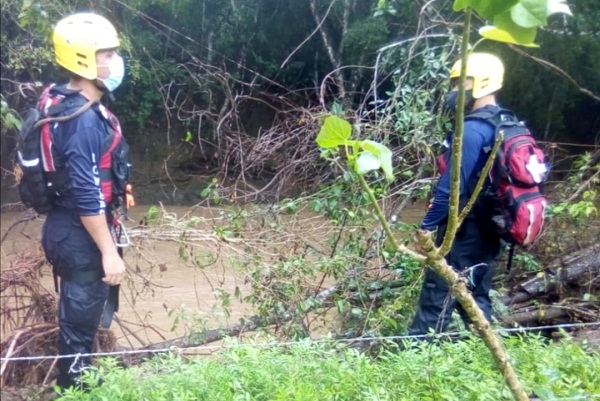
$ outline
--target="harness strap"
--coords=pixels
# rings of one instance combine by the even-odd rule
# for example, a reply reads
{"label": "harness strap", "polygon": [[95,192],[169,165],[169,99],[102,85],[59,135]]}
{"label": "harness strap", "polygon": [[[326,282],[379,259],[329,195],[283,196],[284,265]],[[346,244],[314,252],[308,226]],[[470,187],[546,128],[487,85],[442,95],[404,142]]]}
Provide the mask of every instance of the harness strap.
{"label": "harness strap", "polygon": [[506,270],[509,274],[512,267],[512,264],[515,251],[515,244],[513,243],[511,243],[509,250],[508,258],[507,263]]}
{"label": "harness strap", "polygon": [[112,170],[109,168],[100,168],[99,171],[99,179],[102,181],[112,181]]}
{"label": "harness strap", "polygon": [[119,305],[119,297],[120,285],[109,286],[109,292],[107,300],[105,304],[104,309],[100,323],[102,327],[107,329],[110,328],[113,319],[114,313],[118,311]]}

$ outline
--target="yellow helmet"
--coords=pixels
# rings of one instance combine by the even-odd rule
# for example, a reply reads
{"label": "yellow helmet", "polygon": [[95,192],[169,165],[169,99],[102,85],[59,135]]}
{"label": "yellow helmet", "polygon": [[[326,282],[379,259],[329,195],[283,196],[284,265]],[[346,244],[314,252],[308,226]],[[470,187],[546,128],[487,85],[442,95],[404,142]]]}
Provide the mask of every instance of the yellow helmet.
{"label": "yellow helmet", "polygon": [[97,50],[111,49],[119,47],[119,42],[116,30],[108,20],[101,16],[90,13],[79,13],[67,17],[58,22],[53,32],[53,41],[56,59],[58,64],[75,74],[87,79],[93,79],[97,78],[96,55]]}
{"label": "yellow helmet", "polygon": [[[473,98],[477,99],[494,92],[498,90],[502,87],[504,72],[504,68],[503,64],[499,58],[491,54],[485,53],[472,53],[468,58],[466,76],[473,79]],[[461,61],[459,60],[453,66],[450,73],[450,79],[460,77]]]}

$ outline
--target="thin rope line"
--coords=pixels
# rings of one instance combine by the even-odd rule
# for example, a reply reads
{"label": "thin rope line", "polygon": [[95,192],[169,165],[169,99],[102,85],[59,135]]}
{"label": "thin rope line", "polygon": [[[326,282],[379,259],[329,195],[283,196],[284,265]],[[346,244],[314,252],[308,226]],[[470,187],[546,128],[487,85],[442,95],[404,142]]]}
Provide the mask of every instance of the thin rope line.
{"label": "thin rope line", "polygon": [[594,144],[590,144],[572,143],[564,142],[550,141],[536,140],[536,142],[545,144],[566,146],[581,147],[600,148],[600,145]]}
{"label": "thin rope line", "polygon": [[[32,361],[50,359],[111,356],[150,353],[175,352],[180,353],[186,350],[207,350],[230,349],[248,347],[263,348],[278,347],[283,347],[306,344],[308,342],[313,344],[328,343],[345,343],[360,342],[380,340],[402,340],[424,338],[431,338],[432,334],[424,334],[420,335],[387,336],[375,337],[359,337],[348,339],[328,339],[306,340],[287,342],[278,342],[259,344],[240,344],[218,345],[208,345],[189,347],[182,347],[172,346],[168,348],[156,349],[115,351],[111,352],[89,353],[81,353],[65,355],[43,356],[0,358],[0,361]],[[600,326],[600,321],[595,322],[553,325],[529,327],[493,329],[492,332],[526,332],[530,331],[560,328],[579,328],[593,326]],[[463,331],[459,332],[453,332],[436,334],[432,337],[447,337],[461,335],[472,334],[468,331]]]}

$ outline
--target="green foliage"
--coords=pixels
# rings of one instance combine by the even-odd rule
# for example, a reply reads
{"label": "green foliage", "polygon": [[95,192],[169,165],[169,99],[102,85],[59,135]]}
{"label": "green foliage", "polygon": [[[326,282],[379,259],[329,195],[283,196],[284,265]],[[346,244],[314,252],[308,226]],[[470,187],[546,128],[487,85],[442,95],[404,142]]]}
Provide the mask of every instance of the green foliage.
{"label": "green foliage", "polygon": [[145,214],[146,220],[146,224],[150,226],[155,225],[157,221],[159,210],[157,206],[153,205],[151,205],[147,213]]}
{"label": "green foliage", "polygon": [[534,42],[537,32],[537,28],[547,26],[547,18],[551,15],[557,13],[571,14],[569,7],[563,0],[455,0],[453,8],[456,12],[470,7],[487,21],[492,21],[494,25],[488,25],[480,28],[479,33],[485,38],[498,41],[529,46],[537,46]]}
{"label": "green foliage", "polygon": [[344,173],[333,182],[327,185],[322,184],[319,191],[309,202],[309,206],[312,211],[325,216],[335,223],[341,225],[346,221],[367,224],[372,221],[372,216],[365,207],[368,203],[368,198],[361,191],[356,179],[352,173]]}
{"label": "green foliage", "polygon": [[201,198],[210,200],[212,204],[219,205],[222,201],[222,197],[220,189],[220,185],[217,178],[213,178],[209,184],[199,193]]}
{"label": "green foliage", "polygon": [[316,139],[317,144],[322,148],[329,150],[343,147],[345,151],[346,159],[351,168],[359,175],[363,175],[371,171],[383,170],[386,179],[390,182],[394,180],[392,165],[392,152],[387,146],[373,141],[368,140],[358,141],[349,139],[351,135],[352,129],[351,125],[346,121],[334,115],[325,118],[323,125]]}
{"label": "green foliage", "polygon": [[349,28],[344,40],[344,54],[347,54],[348,60],[347,64],[355,64],[362,65],[364,62],[365,54],[370,55],[375,54],[379,47],[388,40],[390,32],[389,27],[378,18],[369,18],[357,21]]}
{"label": "green foliage", "polygon": [[52,36],[52,22],[49,18],[50,16],[47,9],[52,13],[57,11],[49,2],[39,1],[33,2],[30,0],[24,0],[21,11],[19,15],[19,26],[22,28],[27,28],[36,33],[47,40]]}
{"label": "green foliage", "polygon": [[[573,0],[568,3],[574,14],[569,18],[554,16],[547,19],[547,27],[538,30],[535,40],[541,47],[535,50],[535,57],[551,63],[572,77],[575,81],[570,81],[537,61],[521,53],[510,50],[502,43],[490,40],[477,42],[477,50],[498,54],[506,66],[504,84],[499,97],[502,106],[511,109],[521,118],[527,121],[529,127],[537,138],[547,141],[555,141],[581,143],[593,143],[597,142],[598,123],[594,116],[600,114],[600,103],[592,99],[580,89],[586,89],[597,96],[600,92],[600,74],[596,74],[600,66],[600,42],[596,39],[600,28],[600,4],[583,0]],[[398,69],[399,84],[397,90],[416,90],[409,82],[404,82],[407,72],[427,71],[417,65],[430,54],[446,68],[456,59],[456,37],[437,41],[427,38],[427,49],[423,46],[399,47],[400,51],[388,51],[382,60],[390,59],[389,66]],[[382,6],[396,10],[393,17],[385,11],[386,16],[403,30],[408,18],[407,10],[411,2],[399,0],[380,1]],[[443,76],[444,71],[438,70],[440,80],[430,82],[440,89],[430,86],[423,89],[423,94],[434,99],[429,105],[427,111],[435,111],[435,100],[443,96],[441,84],[448,75]],[[424,10],[438,12],[447,20],[452,20],[451,8],[437,8],[432,4]],[[397,108],[407,115],[401,119],[410,124],[411,113],[419,111],[412,107]],[[401,129],[407,124],[399,124],[398,135],[410,137],[414,130],[418,134],[424,130]],[[434,125],[418,125],[424,116],[420,115],[412,120],[417,127],[424,127],[426,132],[433,133]],[[501,7],[511,4],[511,1],[485,1],[486,4],[493,4]],[[483,24],[476,18],[473,28],[478,29]],[[411,31],[399,36],[410,37],[415,31]],[[405,99],[404,96],[394,95],[398,99]],[[414,51],[418,56],[411,60]]]}
{"label": "green foliage", "polygon": [[0,99],[0,113],[2,132],[3,133],[13,129],[20,130],[22,125],[22,120],[15,111],[11,109],[6,101],[5,101],[3,95]]}
{"label": "green foliage", "polygon": [[[147,139],[150,134],[173,130],[176,138],[184,137],[189,125],[198,123],[189,113],[173,113],[185,98],[185,110],[203,110],[209,115],[218,115],[229,90],[236,92],[238,80],[249,82],[259,76],[274,80],[268,85],[277,94],[284,88],[299,89],[313,88],[332,68],[318,34],[305,42],[306,37],[315,29],[315,20],[304,3],[270,0],[252,0],[237,2],[179,0],[172,2],[135,0],[125,5],[111,1],[51,0],[30,1],[2,0],[2,62],[3,96],[19,114],[26,108],[16,90],[18,83],[39,81],[44,83],[59,82],[67,78],[53,62],[50,29],[60,17],[77,10],[93,10],[109,17],[121,34],[122,51],[126,62],[126,80],[116,93],[116,103],[110,107],[118,114],[134,149],[146,144],[148,154],[158,157],[155,142]],[[442,8],[432,2],[421,12],[419,3],[403,0],[377,1],[381,11],[379,17],[372,14],[374,2],[355,2],[349,10],[347,31],[342,36],[341,22],[345,20],[342,2],[334,4],[322,26],[330,34],[334,50],[341,46],[341,65],[373,66],[378,49],[399,37],[406,38],[413,36],[423,28],[431,32],[432,26],[419,22],[419,18],[433,10],[443,19],[451,19],[451,7]],[[550,135],[572,135],[577,138],[588,137],[594,132],[594,105],[576,106],[585,98],[577,89],[548,71],[541,71],[538,65],[520,59],[510,60],[516,56],[508,52],[507,65],[520,64],[510,70],[520,72],[507,79],[507,86],[514,85],[515,89],[504,91],[504,101],[530,120],[538,131],[551,125]],[[598,92],[597,55],[599,49],[595,34],[600,20],[596,5],[584,0],[574,0],[568,4],[580,11],[571,19],[548,19],[549,29],[538,35],[537,42],[551,44],[542,48],[541,58],[556,62],[591,92]],[[495,7],[499,4],[514,4],[516,20],[527,27],[542,18],[538,1],[505,2],[477,0],[471,3],[485,16],[512,10]],[[362,102],[373,81],[370,68],[352,68],[342,70],[355,104]],[[225,84],[214,76],[215,69],[196,69],[194,60],[223,69],[231,80]],[[317,10],[323,17],[331,2],[325,0],[315,0]],[[428,39],[432,53],[448,40]],[[439,95],[437,91],[424,89],[414,99]],[[564,6],[560,1],[547,3],[548,12]],[[396,68],[407,59],[398,56],[389,61]],[[295,52],[282,69],[282,63],[290,54],[292,48]],[[206,140],[217,134],[206,128]],[[532,92],[532,96],[522,96],[523,87]],[[548,97],[546,88],[552,88],[555,93]],[[415,115],[413,122],[418,123],[423,115]],[[409,135],[409,131],[399,130],[400,135]],[[488,12],[484,4],[495,5]],[[405,106],[406,114],[415,110]],[[413,70],[403,66],[400,71]]]}
{"label": "green foliage", "polygon": [[[413,307],[419,287],[414,284],[418,281],[421,269],[419,264],[410,258],[399,255],[394,255],[399,261],[390,263],[398,265],[393,278],[380,281],[375,279],[367,280],[358,276],[349,282],[348,289],[353,294],[349,297],[338,299],[336,303],[337,311],[341,314],[344,326],[350,331],[362,326],[368,333],[395,333],[406,328],[406,323],[413,311]],[[371,140],[357,141],[350,140],[352,126],[337,116],[331,116],[326,118],[319,134],[316,139],[320,147],[327,150],[344,147],[347,164],[359,175],[381,168],[389,175],[393,178],[391,166],[391,151],[385,146]],[[392,233],[377,204],[378,195],[360,176],[361,192],[364,196],[364,202],[368,201],[374,210],[373,218],[384,228],[377,230],[368,238],[382,241],[385,231],[388,236]],[[369,209],[364,205],[354,205],[347,214],[357,214]],[[386,260],[391,258],[384,250],[382,255]],[[397,248],[392,237],[393,249]],[[334,208],[340,209],[336,201]],[[374,302],[373,294],[377,295]],[[361,199],[355,195],[354,199]],[[362,150],[359,154],[359,146]]]}
{"label": "green foliage", "polygon": [[[433,346],[423,342],[399,351],[393,344],[384,344],[384,350],[375,358],[332,342],[317,344],[308,341],[285,347],[275,347],[255,342],[245,344],[229,343],[231,347],[208,359],[190,359],[171,354],[156,357],[141,366],[126,369],[119,366],[114,359],[104,359],[96,372],[86,372],[85,380],[93,386],[88,393],[72,390],[63,394],[60,401],[112,400],[179,401],[206,400],[235,401],[240,400],[273,401],[284,400],[311,401],[315,400],[358,401],[374,400],[403,401],[440,399],[451,401],[505,401],[513,399],[495,370],[494,364],[481,342],[475,339],[453,343],[445,343]],[[529,392],[546,401],[563,398],[588,398],[600,392],[597,376],[600,365],[600,355],[586,352],[578,345],[568,340],[549,346],[543,338],[532,336],[507,338],[508,351]],[[98,378],[104,379],[103,386],[97,387]]]}
{"label": "green foliage", "polygon": [[352,129],[351,125],[346,121],[336,116],[330,116],[326,118],[316,140],[318,145],[322,148],[328,149],[331,148],[336,148],[339,146],[348,146],[347,141],[351,138]]}
{"label": "green foliage", "polygon": [[[414,60],[409,69],[399,68],[394,71],[393,75],[396,88],[394,92],[389,93],[393,100],[388,107],[383,109],[383,113],[394,115],[394,130],[400,143],[410,145],[417,152],[422,149],[429,148],[440,141],[452,128],[446,116],[440,116],[438,104],[448,89],[448,79],[450,58],[449,47],[453,45],[454,41],[450,41],[447,46],[443,46],[439,49],[423,49],[418,60]],[[400,58],[407,57],[407,53],[404,49],[400,51]]]}
{"label": "green foliage", "polygon": [[[421,287],[423,268],[418,262],[409,257],[399,254],[388,257],[391,268],[390,277],[368,280],[355,280],[349,284],[355,295],[351,300],[353,308],[350,312],[342,314],[347,332],[358,335],[362,332],[355,330],[363,326],[365,332],[372,336],[387,335],[392,336],[407,332],[414,313]],[[377,294],[377,298],[374,302],[373,294]]]}
{"label": "green foliage", "polygon": [[242,231],[246,226],[247,223],[250,218],[250,214],[243,208],[233,208],[230,210],[220,210],[219,213],[222,223],[213,227],[214,232],[218,238],[224,239],[229,238],[238,237]]}
{"label": "green foliage", "polygon": [[540,264],[536,257],[532,254],[524,251],[520,251],[514,255],[513,264],[514,267],[518,268],[522,271],[531,272],[536,272],[540,270]]}
{"label": "green foliage", "polygon": [[[600,190],[600,162],[593,162],[591,153],[587,152],[578,157],[573,164],[575,172],[567,177],[561,184],[557,185],[557,190],[564,195],[565,200],[557,203],[550,206],[549,215],[555,218],[567,217],[579,227],[587,223],[589,219],[598,215],[598,201]],[[580,194],[574,198],[573,194]]]}
{"label": "green foliage", "polygon": [[573,219],[576,223],[580,223],[591,217],[598,214],[598,210],[596,206],[597,193],[591,189],[583,193],[582,200],[575,202],[561,202],[550,207],[550,216],[555,216],[566,215]]}
{"label": "green foliage", "polygon": [[497,15],[508,10],[519,2],[519,0],[507,0],[503,1],[485,0],[455,0],[453,7],[453,11],[460,11],[467,7],[472,7],[479,15],[488,20],[492,20]]}
{"label": "green foliage", "polygon": [[331,277],[341,277],[346,267],[347,259],[341,256],[332,258],[320,257],[311,254],[304,257],[300,256],[280,257],[280,260],[272,263],[265,263],[260,267],[250,271],[249,281],[251,285],[251,294],[244,297],[243,301],[252,304],[259,315],[266,317],[279,316],[281,320],[279,324],[279,333],[287,338],[303,338],[310,335],[305,317],[309,311],[318,314],[322,313],[324,305],[317,301],[312,290],[314,282],[318,282],[318,278],[324,275]]}
{"label": "green foliage", "polygon": [[[309,198],[309,207],[311,211],[327,217],[339,230],[320,238],[321,245],[326,251],[311,247],[305,249],[301,242],[290,242],[285,248],[280,250],[276,259],[256,257],[240,266],[250,285],[249,294],[243,296],[239,300],[252,304],[259,315],[267,319],[277,316],[281,320],[278,324],[278,333],[284,337],[303,338],[310,335],[315,325],[313,319],[327,313],[333,303],[338,305],[339,310],[351,307],[344,294],[345,289],[356,292],[370,279],[361,276],[365,271],[365,261],[363,256],[370,239],[370,229],[374,217],[367,208],[357,208],[358,205],[365,205],[367,201],[365,197],[357,197],[355,191],[359,190],[355,174],[342,174],[333,184],[323,186],[319,192]],[[339,283],[340,288],[332,301],[327,297],[320,299],[316,295],[325,288],[332,280]],[[289,209],[299,207],[298,202],[283,200],[280,205],[270,208],[271,213],[287,214]],[[343,329],[362,331],[363,325],[356,325],[355,321],[342,319]],[[268,227],[275,232],[285,233],[285,226],[279,223],[271,222]],[[355,277],[349,280],[348,276]]]}
{"label": "green foliage", "polygon": [[43,74],[48,72],[55,73],[56,69],[51,68],[54,56],[51,47],[52,28],[59,18],[68,14],[70,10],[77,7],[81,2],[74,0],[65,0],[57,2],[47,0],[37,1],[28,0],[24,1],[2,0],[2,62],[3,68],[2,77],[8,76],[30,82],[48,78]]}
{"label": "green foliage", "polygon": [[167,314],[172,320],[172,325],[170,329],[172,332],[179,330],[183,327],[183,334],[191,341],[203,340],[201,333],[207,328],[208,320],[209,320],[205,313],[197,310],[188,308],[183,304],[174,307],[168,309]]}

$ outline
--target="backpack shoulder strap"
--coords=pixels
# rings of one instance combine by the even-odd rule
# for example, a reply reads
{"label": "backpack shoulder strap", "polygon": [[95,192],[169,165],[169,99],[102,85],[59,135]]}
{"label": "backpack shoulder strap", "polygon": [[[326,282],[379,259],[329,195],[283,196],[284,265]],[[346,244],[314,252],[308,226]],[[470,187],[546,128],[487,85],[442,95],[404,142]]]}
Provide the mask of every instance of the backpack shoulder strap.
{"label": "backpack shoulder strap", "polygon": [[[97,101],[89,100],[83,104],[72,99],[62,101],[55,105],[51,106],[46,114],[46,115],[50,116],[39,120],[34,127],[37,128],[44,124],[51,122],[62,122],[70,120],[80,115],[89,109]],[[76,111],[66,116],[56,117],[52,116],[58,114],[73,107],[80,105],[80,107]]]}
{"label": "backpack shoulder strap", "polygon": [[525,126],[511,110],[497,107],[477,111],[466,116],[464,120],[477,119],[488,122],[490,124],[494,127],[494,138],[501,131],[505,134],[504,140],[507,139],[506,135],[513,136],[517,133],[521,133]]}
{"label": "backpack shoulder strap", "polygon": [[61,85],[52,84],[45,88],[38,102],[37,109],[43,117],[53,117],[63,113],[72,108],[78,108],[84,105],[87,101],[84,97],[80,95],[81,91],[77,90],[68,89],[66,84]]}
{"label": "backpack shoulder strap", "polygon": [[497,128],[501,126],[506,126],[515,125],[519,123],[519,121],[515,114],[510,110],[499,107],[489,107],[482,110],[478,110],[465,116],[465,120],[472,120],[476,119],[485,121],[493,125]]}
{"label": "backpack shoulder strap", "polygon": [[496,108],[498,109],[490,109],[478,110],[472,113],[465,115],[465,120],[482,120],[490,122],[494,124],[497,117],[502,109]]}
{"label": "backpack shoulder strap", "polygon": [[71,96],[66,98],[65,98],[58,102],[58,103],[51,106],[47,109],[46,114],[48,116],[56,116],[70,109],[81,107],[88,102],[83,98],[78,96],[77,97]]}

